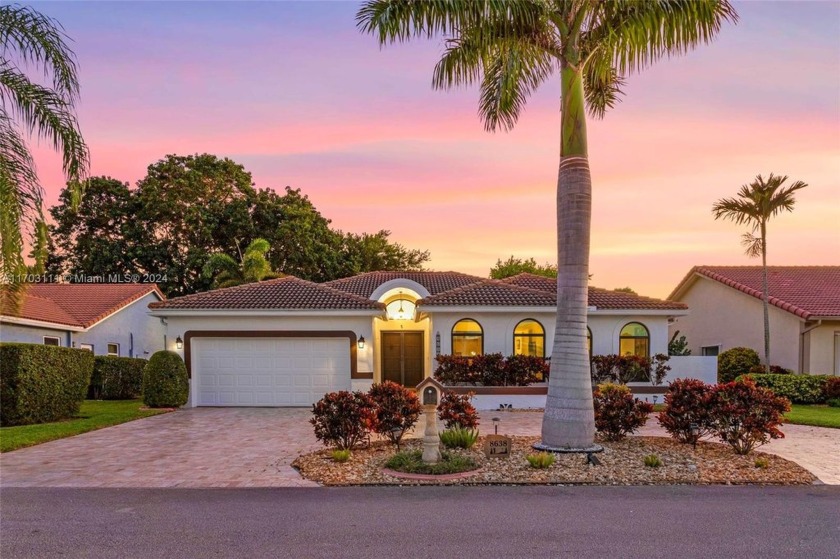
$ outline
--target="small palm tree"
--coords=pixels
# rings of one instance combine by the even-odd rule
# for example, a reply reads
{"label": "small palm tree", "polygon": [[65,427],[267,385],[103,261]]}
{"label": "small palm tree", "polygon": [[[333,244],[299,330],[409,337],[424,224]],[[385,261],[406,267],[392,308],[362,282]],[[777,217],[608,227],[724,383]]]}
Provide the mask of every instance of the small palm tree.
{"label": "small palm tree", "polygon": [[204,268],[204,274],[206,278],[214,277],[214,288],[220,288],[229,287],[278,277],[282,275],[273,272],[269,263],[265,256],[270,249],[268,241],[258,237],[250,243],[241,257],[241,262],[237,262],[227,254],[221,253],[213,254],[208,261]]}
{"label": "small palm tree", "polygon": [[752,230],[742,235],[742,244],[748,257],[762,257],[763,284],[764,360],[765,369],[769,372],[770,358],[769,293],[767,267],[767,224],[771,218],[783,212],[792,212],[795,202],[794,193],[808,185],[800,180],[787,187],[782,187],[789,177],[785,176],[775,176],[771,173],[766,180],[759,174],[751,184],[742,186],[735,198],[724,198],[717,201],[712,209],[715,219],[727,219],[739,225],[748,225]]}
{"label": "small palm tree", "polygon": [[560,78],[561,92],[560,158],[557,189],[557,311],[549,387],[542,429],[542,447],[553,449],[585,449],[593,446],[595,430],[589,360],[586,344],[587,296],[591,214],[591,185],[586,128],[586,111],[598,119],[618,101],[624,78],[662,58],[680,54],[713,39],[724,22],[738,19],[728,0],[452,0],[422,1],[410,0],[368,0],[356,14],[360,30],[374,35],[381,45],[442,35],[446,38],[446,50],[434,69],[432,84],[437,90],[478,83],[480,89],[479,112],[487,131],[508,130],[515,125],[530,95],[547,80]]}
{"label": "small palm tree", "polygon": [[[75,55],[68,47],[65,35],[59,23],[30,8],[17,5],[0,5],[0,273],[9,280],[3,282],[3,293],[17,294],[21,291],[20,274],[25,271],[23,252],[26,231],[40,233],[44,227],[39,223],[42,192],[27,139],[47,140],[62,155],[64,172],[70,183],[78,186],[74,189],[76,202],[81,193],[80,180],[88,168],[88,151],[79,130],[74,108],[79,92]],[[34,82],[24,73],[24,69],[40,73],[51,83],[48,87]]]}

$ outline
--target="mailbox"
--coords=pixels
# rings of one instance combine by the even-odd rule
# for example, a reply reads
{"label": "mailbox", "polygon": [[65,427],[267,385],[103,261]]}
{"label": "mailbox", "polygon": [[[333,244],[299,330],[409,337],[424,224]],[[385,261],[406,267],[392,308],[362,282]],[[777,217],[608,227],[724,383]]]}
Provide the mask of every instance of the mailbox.
{"label": "mailbox", "polygon": [[424,406],[436,406],[439,404],[443,390],[443,385],[433,378],[430,377],[425,379],[417,385],[416,389]]}

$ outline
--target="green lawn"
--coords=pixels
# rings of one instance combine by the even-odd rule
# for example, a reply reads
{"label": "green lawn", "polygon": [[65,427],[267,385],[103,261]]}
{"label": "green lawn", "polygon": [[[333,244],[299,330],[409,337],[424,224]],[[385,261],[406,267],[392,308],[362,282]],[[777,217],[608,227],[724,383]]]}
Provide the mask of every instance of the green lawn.
{"label": "green lawn", "polygon": [[142,400],[123,400],[107,401],[87,400],[82,403],[78,416],[72,419],[57,422],[22,426],[4,427],[0,428],[0,452],[5,452],[79,434],[98,429],[161,413],[165,410],[140,410],[143,405]]}
{"label": "green lawn", "polygon": [[840,429],[840,408],[829,407],[822,405],[799,405],[793,404],[790,412],[785,415],[785,419],[787,423],[825,427],[836,428]]}

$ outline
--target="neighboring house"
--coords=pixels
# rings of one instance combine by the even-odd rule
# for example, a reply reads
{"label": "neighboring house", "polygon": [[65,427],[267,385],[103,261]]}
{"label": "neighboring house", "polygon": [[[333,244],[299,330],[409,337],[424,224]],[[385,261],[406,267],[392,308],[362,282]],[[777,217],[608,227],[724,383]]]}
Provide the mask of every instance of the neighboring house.
{"label": "neighboring house", "polygon": [[[772,363],[802,373],[840,375],[840,266],[769,266],[768,270],[770,335],[770,356]],[[671,326],[672,332],[679,330],[686,338],[693,355],[714,355],[733,347],[749,347],[757,351],[762,358],[764,345],[762,268],[758,266],[698,266],[691,269],[668,298],[687,303],[692,310],[690,315],[680,318]]]}
{"label": "neighboring house", "polygon": [[147,305],[163,300],[164,296],[154,284],[64,284],[32,284],[27,287],[19,307],[15,309],[7,306],[0,315],[0,341],[34,343],[88,349],[99,355],[111,355],[148,358],[154,352],[164,348],[166,328],[160,319],[150,316]]}
{"label": "neighboring house", "polygon": [[[276,406],[307,406],[332,390],[366,389],[374,382],[389,380],[413,387],[433,372],[437,354],[521,353],[549,357],[555,326],[556,280],[525,274],[502,280],[490,280],[454,272],[373,272],[322,284],[311,283],[291,276],[161,301],[150,305],[152,315],[167,320],[169,348],[182,353],[191,375],[191,405]],[[668,319],[688,313],[685,304],[647,298],[627,293],[591,288],[589,292],[589,325],[593,353],[667,353]]]}

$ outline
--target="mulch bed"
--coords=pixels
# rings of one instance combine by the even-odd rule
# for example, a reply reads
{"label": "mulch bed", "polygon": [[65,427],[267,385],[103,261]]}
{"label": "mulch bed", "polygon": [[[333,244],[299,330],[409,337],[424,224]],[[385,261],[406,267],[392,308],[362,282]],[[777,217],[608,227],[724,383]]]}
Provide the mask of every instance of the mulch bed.
{"label": "mulch bed", "polygon": [[[471,450],[451,450],[468,454],[480,465],[473,475],[459,479],[409,480],[392,477],[383,472],[383,465],[396,449],[386,442],[374,442],[367,448],[354,450],[350,459],[343,464],[331,461],[329,449],[300,456],[292,464],[304,478],[329,486],[366,485],[420,485],[551,484],[618,485],[733,484],[804,485],[814,483],[816,477],[799,465],[774,455],[756,452],[746,456],[736,455],[728,445],[701,441],[695,451],[691,447],[663,437],[631,437],[619,442],[598,441],[606,450],[596,455],[602,465],[592,467],[586,464],[584,454],[557,454],[553,465],[546,469],[530,468],[525,456],[534,452],[531,445],[539,441],[538,436],[514,436],[511,457],[489,459],[482,453],[483,436]],[[664,465],[657,468],[645,467],[644,455],[658,455]],[[403,443],[402,450],[422,449],[422,440],[411,439]],[[757,457],[767,458],[768,467],[764,469],[755,467]]]}

